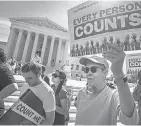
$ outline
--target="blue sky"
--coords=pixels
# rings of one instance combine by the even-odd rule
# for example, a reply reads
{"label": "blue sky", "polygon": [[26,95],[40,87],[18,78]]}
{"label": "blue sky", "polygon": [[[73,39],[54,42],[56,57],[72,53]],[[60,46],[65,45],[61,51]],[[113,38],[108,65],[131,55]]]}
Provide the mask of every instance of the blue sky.
{"label": "blue sky", "polygon": [[10,25],[9,17],[46,17],[60,25],[64,27],[64,28],[68,28],[68,19],[67,10],[84,2],[88,0],[80,0],[74,1],[74,0],[72,1],[0,1],[0,41],[7,41],[10,29],[9,30],[11,23]]}

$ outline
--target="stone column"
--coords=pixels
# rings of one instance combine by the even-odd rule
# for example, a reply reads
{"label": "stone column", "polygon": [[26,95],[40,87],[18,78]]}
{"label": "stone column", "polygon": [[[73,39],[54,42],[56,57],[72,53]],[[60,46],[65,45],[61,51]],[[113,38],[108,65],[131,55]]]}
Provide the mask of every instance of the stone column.
{"label": "stone column", "polygon": [[59,38],[59,43],[57,52],[56,63],[57,65],[59,62],[60,59],[61,61],[60,56],[61,58],[60,54],[61,50],[62,40],[63,39]]}
{"label": "stone column", "polygon": [[39,33],[36,33],[35,39],[33,47],[31,56],[31,60],[34,58],[38,45]]}
{"label": "stone column", "polygon": [[28,48],[30,44],[30,39],[32,31],[31,33],[30,30],[27,34],[27,36],[24,49],[22,59],[23,62],[26,62],[26,58],[28,54],[27,55],[28,51]]}
{"label": "stone column", "polygon": [[64,55],[63,60],[63,64],[65,64],[68,57],[68,42],[69,41],[65,40],[65,44]]}
{"label": "stone column", "polygon": [[19,48],[21,40],[23,32],[23,30],[19,29],[18,40],[17,38],[16,46],[14,52],[14,59],[17,60],[17,58],[19,50],[20,46]]}
{"label": "stone column", "polygon": [[55,38],[56,37],[52,36],[51,44],[49,54],[47,66],[50,66],[52,56],[53,50],[55,39]]}
{"label": "stone column", "polygon": [[44,34],[44,39],[41,52],[41,56],[42,64],[44,62],[45,50],[46,50],[47,42],[47,37],[49,36],[45,35]]}
{"label": "stone column", "polygon": [[13,53],[11,52],[13,52],[13,48],[15,45],[13,39],[14,36],[15,38],[14,34],[15,36],[15,28],[10,27],[10,34],[9,35],[7,44],[5,49],[5,53],[6,53],[8,58],[12,58],[11,57]]}

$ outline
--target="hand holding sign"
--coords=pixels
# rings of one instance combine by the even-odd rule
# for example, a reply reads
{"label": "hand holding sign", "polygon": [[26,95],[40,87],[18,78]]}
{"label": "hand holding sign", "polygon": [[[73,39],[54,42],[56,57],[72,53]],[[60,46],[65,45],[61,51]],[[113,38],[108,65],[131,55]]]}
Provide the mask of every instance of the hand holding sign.
{"label": "hand holding sign", "polygon": [[123,69],[122,71],[125,55],[125,54],[120,48],[120,47],[115,44],[107,43],[107,45],[110,49],[104,52],[103,53],[104,58],[105,58],[110,61],[111,61],[112,65],[111,66],[111,70],[113,73],[115,78],[117,78],[123,76]]}

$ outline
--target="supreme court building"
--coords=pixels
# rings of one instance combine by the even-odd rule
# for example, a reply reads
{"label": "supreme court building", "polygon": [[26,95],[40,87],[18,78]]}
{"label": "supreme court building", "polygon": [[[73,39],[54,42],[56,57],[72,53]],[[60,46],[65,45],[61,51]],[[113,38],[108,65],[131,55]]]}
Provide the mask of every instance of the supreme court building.
{"label": "supreme court building", "polygon": [[68,57],[69,43],[69,36],[68,31],[64,28],[60,26],[52,21],[46,18],[36,17],[38,18],[33,17],[29,17],[27,18],[10,18],[11,23],[10,32],[6,48],[5,47],[5,51],[7,54],[8,58],[9,58],[13,57],[16,61],[27,62],[31,61],[34,57],[36,52],[40,52],[40,56],[42,61],[42,64],[49,67],[51,66],[53,67],[58,64],[64,64],[66,61]]}

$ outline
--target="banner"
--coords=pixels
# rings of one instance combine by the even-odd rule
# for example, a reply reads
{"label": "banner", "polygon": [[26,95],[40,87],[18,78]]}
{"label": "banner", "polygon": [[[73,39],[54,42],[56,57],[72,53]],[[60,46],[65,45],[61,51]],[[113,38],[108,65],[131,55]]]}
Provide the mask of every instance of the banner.
{"label": "banner", "polygon": [[[19,98],[19,99],[0,119],[0,125],[29,125],[27,124],[37,125],[41,124],[41,123],[45,118],[45,113],[43,108],[43,104],[41,100],[29,89]],[[23,123],[27,122],[26,123],[26,124]]]}
{"label": "banner", "polygon": [[106,44],[108,42],[112,43],[116,43],[122,50],[126,51],[141,50],[141,17],[141,2],[139,1],[104,1],[100,2],[88,1],[73,8],[69,10],[68,11],[68,19],[70,36],[71,46],[70,55],[73,57],[96,54],[101,53],[105,50],[109,49],[108,48]]}
{"label": "banner", "polygon": [[128,74],[137,74],[141,69],[141,53],[137,53],[139,54],[128,54],[126,57],[126,69]]}

